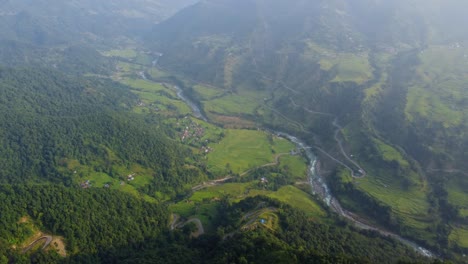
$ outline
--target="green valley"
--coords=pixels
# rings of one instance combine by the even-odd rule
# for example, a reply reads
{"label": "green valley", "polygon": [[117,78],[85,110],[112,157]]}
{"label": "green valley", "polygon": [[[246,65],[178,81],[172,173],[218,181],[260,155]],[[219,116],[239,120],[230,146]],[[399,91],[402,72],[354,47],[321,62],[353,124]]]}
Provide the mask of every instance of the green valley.
{"label": "green valley", "polygon": [[111,0],[101,4],[88,0],[67,2],[18,0],[5,2],[0,9],[0,160],[0,263],[387,263],[465,263],[468,252],[467,134],[468,110],[468,34],[463,27],[468,21],[463,11],[468,5],[458,0],[393,0],[374,1],[308,0],[156,0]]}

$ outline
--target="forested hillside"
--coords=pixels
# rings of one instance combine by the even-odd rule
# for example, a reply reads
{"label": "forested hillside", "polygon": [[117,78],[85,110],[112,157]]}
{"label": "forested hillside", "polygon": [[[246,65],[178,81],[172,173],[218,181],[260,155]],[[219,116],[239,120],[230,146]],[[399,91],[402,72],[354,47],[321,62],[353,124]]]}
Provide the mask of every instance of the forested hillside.
{"label": "forested hillside", "polygon": [[[232,205],[224,203],[218,209],[219,233],[195,239],[187,238],[192,228],[170,231],[164,226],[169,216],[163,206],[147,203],[128,195],[113,191],[68,189],[63,187],[43,186],[1,186],[1,203],[2,225],[0,244],[0,260],[4,264],[6,254],[14,263],[28,263],[28,256],[7,246],[21,243],[20,238],[27,238],[39,229],[55,236],[63,236],[66,246],[68,257],[64,258],[53,252],[38,252],[32,256],[33,263],[182,263],[224,263],[228,262],[243,263],[255,262],[266,263],[394,263],[400,260],[410,264],[416,259],[423,263],[430,263],[427,259],[419,257],[415,253],[389,239],[380,238],[371,232],[361,235],[344,223],[332,228],[310,221],[304,213],[273,200],[263,197],[252,198]],[[247,231],[236,232],[242,216],[253,210],[259,209],[259,205],[267,208],[278,208],[278,214],[275,225],[276,232],[259,226]],[[223,232],[233,232],[227,237]]]}
{"label": "forested hillside", "polygon": [[0,69],[0,78],[1,108],[3,113],[1,125],[2,143],[3,147],[1,151],[2,162],[0,176],[2,183],[49,182],[72,184],[73,171],[67,168],[69,162],[74,161],[86,166],[90,166],[93,171],[104,172],[115,177],[122,176],[115,167],[129,167],[134,164],[153,169],[154,183],[161,187],[169,182],[177,181],[177,177],[171,177],[183,172],[182,164],[185,154],[184,150],[168,140],[156,124],[148,124],[143,120],[126,112],[128,108],[137,103],[136,99],[126,87],[109,80],[93,78],[87,79],[76,79],[48,70],[22,70]]}
{"label": "forested hillside", "polygon": [[[0,189],[2,202],[1,206],[0,255],[0,262],[5,263],[6,256],[10,256],[10,261],[14,263],[29,263],[29,256],[16,249],[22,245],[25,240],[41,231],[54,236],[60,236],[68,256],[83,255],[79,262],[95,262],[96,258],[88,257],[99,252],[106,251],[125,246],[131,241],[137,243],[160,236],[165,228],[165,224],[168,218],[168,213],[164,206],[145,202],[133,196],[116,191],[98,189],[90,190],[85,190],[47,185],[40,186],[20,185],[1,185]],[[65,260],[52,250],[47,254],[41,253],[34,256],[33,263],[59,263]]]}

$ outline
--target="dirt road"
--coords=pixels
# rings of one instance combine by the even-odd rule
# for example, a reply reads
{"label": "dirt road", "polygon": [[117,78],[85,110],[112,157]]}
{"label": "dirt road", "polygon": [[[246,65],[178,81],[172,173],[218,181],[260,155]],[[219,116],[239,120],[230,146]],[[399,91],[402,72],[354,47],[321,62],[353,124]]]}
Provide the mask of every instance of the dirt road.
{"label": "dirt road", "polygon": [[42,248],[41,248],[42,250],[48,247],[50,243],[51,243],[53,239],[52,236],[43,236],[39,238],[31,243],[25,248],[24,248],[22,252],[25,253],[32,249],[36,244],[43,240],[45,240],[45,242]]}

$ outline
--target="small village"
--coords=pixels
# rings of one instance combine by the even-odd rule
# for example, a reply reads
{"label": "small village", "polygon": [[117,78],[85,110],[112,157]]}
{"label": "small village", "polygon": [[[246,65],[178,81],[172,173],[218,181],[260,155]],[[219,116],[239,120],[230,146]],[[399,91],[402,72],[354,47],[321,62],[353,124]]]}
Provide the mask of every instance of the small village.
{"label": "small village", "polygon": [[180,132],[179,137],[182,142],[199,147],[200,153],[205,155],[213,151],[212,147],[208,146],[209,140],[207,139],[203,140],[203,138],[206,134],[206,129],[196,122],[192,121],[189,117],[185,117],[182,119],[178,120],[176,129]]}
{"label": "small village", "polygon": [[178,129],[182,128],[183,130],[180,137],[182,142],[190,142],[192,141],[199,142],[201,139],[205,134],[205,128],[201,127],[198,123],[194,122],[188,118],[186,117],[181,121],[177,122]]}
{"label": "small village", "polygon": [[[87,189],[93,187],[93,186],[90,179],[89,181],[89,179],[85,181],[80,183],[80,187],[84,189]],[[132,173],[126,176],[125,177],[127,182],[131,182],[135,180],[136,176],[136,173]],[[109,188],[111,187],[111,183],[106,183],[102,186],[105,188]],[[125,185],[125,181],[123,180],[119,182],[121,186]]]}

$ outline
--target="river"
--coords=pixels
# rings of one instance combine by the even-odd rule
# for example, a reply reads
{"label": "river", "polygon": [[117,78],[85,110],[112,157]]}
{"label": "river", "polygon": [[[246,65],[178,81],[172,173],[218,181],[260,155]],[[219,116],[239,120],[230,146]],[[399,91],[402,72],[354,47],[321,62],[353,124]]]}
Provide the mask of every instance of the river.
{"label": "river", "polygon": [[206,122],[209,120],[205,117],[200,109],[197,104],[196,104],[191,100],[184,95],[183,91],[180,87],[176,86],[173,87],[177,90],[177,96],[187,104],[192,110],[193,114],[196,118],[201,119]]}
{"label": "river", "polygon": [[[175,85],[173,87],[177,92],[177,96],[187,104],[192,110],[193,114],[196,118],[201,119],[206,122],[208,122],[208,120],[202,113],[202,112],[196,103],[195,104],[192,100],[185,96],[183,90],[179,87]],[[147,77],[145,72],[141,70],[138,74],[143,80],[150,81]],[[155,62],[154,60],[153,63]]]}
{"label": "river", "polygon": [[[297,148],[303,150],[308,160],[309,164],[308,170],[309,182],[311,186],[313,194],[318,196],[336,213],[352,222],[359,229],[376,231],[382,235],[391,237],[412,248],[422,255],[426,257],[434,258],[436,255],[421,246],[398,235],[375,226],[365,223],[353,214],[342,208],[340,203],[332,194],[328,186],[322,176],[318,173],[317,168],[318,159],[312,151],[312,147],[306,144],[303,140],[284,132],[278,131],[269,131],[272,133],[284,137],[288,139],[295,144]],[[177,96],[187,104],[192,109],[194,117],[207,121],[209,121],[200,109],[197,104],[185,96],[182,89],[177,86],[173,86],[177,91]],[[147,79],[144,72],[140,72],[140,74],[143,79]]]}
{"label": "river", "polygon": [[308,146],[305,142],[296,137],[286,133],[275,131],[276,134],[287,138],[291,141],[296,144],[297,147],[304,150],[309,162],[309,181],[312,188],[312,192],[319,197],[336,213],[349,220],[357,227],[364,230],[373,230],[385,236],[389,236],[414,249],[422,255],[426,257],[434,258],[435,254],[411,241],[408,240],[398,235],[375,226],[366,223],[361,220],[357,216],[342,208],[340,203],[331,193],[325,181],[317,171],[317,164],[318,160],[312,151],[312,147]]}

